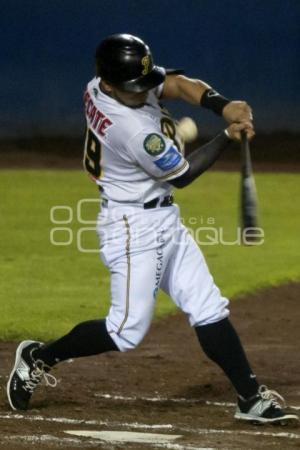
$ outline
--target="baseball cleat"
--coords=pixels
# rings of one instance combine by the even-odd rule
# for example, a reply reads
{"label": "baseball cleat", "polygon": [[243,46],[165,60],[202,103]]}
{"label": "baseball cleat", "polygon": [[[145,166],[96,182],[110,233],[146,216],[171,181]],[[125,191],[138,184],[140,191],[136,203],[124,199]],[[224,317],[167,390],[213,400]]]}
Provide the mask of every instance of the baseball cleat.
{"label": "baseball cleat", "polygon": [[40,382],[44,379],[46,385],[53,387],[57,386],[57,381],[55,377],[49,374],[50,368],[41,360],[35,360],[32,355],[32,353],[43,345],[43,343],[35,341],[28,341],[30,340],[21,342],[16,351],[15,363],[7,384],[7,394],[10,406],[14,410],[27,410],[29,402],[34,391]]}
{"label": "baseball cleat", "polygon": [[286,407],[284,399],[276,391],[270,390],[265,386],[263,385],[259,387],[257,395],[248,400],[244,400],[239,397],[238,400],[238,405],[234,417],[239,420],[249,421],[255,424],[276,424],[285,425],[289,423],[298,422],[300,418],[295,414],[286,412],[284,409]]}

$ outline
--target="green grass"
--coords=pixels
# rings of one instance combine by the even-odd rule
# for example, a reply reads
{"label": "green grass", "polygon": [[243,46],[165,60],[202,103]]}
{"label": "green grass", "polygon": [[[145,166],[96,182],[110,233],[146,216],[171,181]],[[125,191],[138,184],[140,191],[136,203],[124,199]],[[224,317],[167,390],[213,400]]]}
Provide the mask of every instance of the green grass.
{"label": "green grass", "polygon": [[[52,225],[50,219],[50,208],[54,205],[68,205],[74,210],[74,218],[71,225],[53,225],[72,228],[75,236],[79,226],[76,216],[76,204],[82,198],[97,198],[97,190],[84,173],[75,171],[7,171],[0,172],[0,339],[19,339],[23,337],[45,339],[53,338],[67,331],[77,322],[106,315],[109,303],[109,274],[100,261],[97,253],[79,253],[75,242],[68,246],[52,246],[49,238]],[[265,230],[265,243],[261,246],[251,247],[220,245],[203,245],[202,249],[217,283],[226,296],[232,297],[270,285],[277,285],[287,280],[300,280],[299,245],[300,215],[296,208],[300,192],[298,174],[268,174],[256,174],[260,206],[260,224]],[[176,200],[181,206],[182,216],[189,227],[189,218],[194,217],[197,222],[192,228],[207,226],[208,217],[214,218],[216,228],[223,227],[225,241],[234,240],[237,235],[239,191],[239,173],[210,172],[204,175],[190,187],[176,192]],[[160,294],[156,311],[157,316],[173,312],[175,308],[169,299]],[[97,239],[94,231],[84,234],[83,242],[85,246],[97,248]],[[97,213],[97,203],[84,207],[84,218],[93,220]],[[62,210],[56,217],[65,218]],[[199,236],[206,241],[204,232]],[[63,233],[55,238],[64,239]]]}

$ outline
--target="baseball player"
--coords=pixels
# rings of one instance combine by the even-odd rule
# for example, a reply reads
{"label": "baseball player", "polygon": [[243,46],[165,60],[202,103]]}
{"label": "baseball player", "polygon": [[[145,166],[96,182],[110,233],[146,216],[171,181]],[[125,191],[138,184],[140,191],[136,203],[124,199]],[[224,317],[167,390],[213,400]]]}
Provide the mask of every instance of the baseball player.
{"label": "baseball player", "polygon": [[[107,318],[80,323],[66,335],[49,344],[26,340],[17,347],[15,364],[7,385],[8,402],[14,410],[26,410],[34,390],[43,379],[54,387],[56,383],[54,376],[49,373],[54,365],[67,359],[99,354],[110,351],[128,351],[139,344],[149,329],[158,289],[164,290],[187,316],[206,355],[222,368],[237,392],[237,407],[234,418],[263,423],[297,421],[297,416],[284,411],[280,395],[259,384],[251,369],[238,336],[229,319],[228,300],[222,296],[209,271],[202,253],[185,227],[181,224],[179,209],[172,197],[173,188],[184,188],[210,167],[233,140],[240,140],[240,132],[244,129],[250,140],[254,135],[251,109],[245,102],[228,100],[202,81],[188,78],[176,71],[154,65],[149,47],[140,38],[126,34],[115,34],[102,41],[96,51],[97,75],[88,83],[84,98],[87,127],[84,154],[84,166],[95,181],[101,193],[101,210],[98,217],[97,229],[100,239],[100,252],[102,260],[111,272],[111,305]],[[230,124],[211,141],[185,157],[183,144],[177,134],[174,120],[160,102],[164,98],[180,99],[211,110],[225,119]]]}

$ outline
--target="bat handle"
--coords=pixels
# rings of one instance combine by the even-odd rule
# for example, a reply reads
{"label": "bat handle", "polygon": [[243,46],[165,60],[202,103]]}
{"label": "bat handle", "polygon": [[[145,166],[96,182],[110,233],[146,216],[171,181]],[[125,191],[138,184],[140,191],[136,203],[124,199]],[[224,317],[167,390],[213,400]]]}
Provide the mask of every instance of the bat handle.
{"label": "bat handle", "polygon": [[252,173],[252,165],[250,151],[249,142],[245,130],[241,130],[241,137],[242,163],[242,172],[246,177],[250,177]]}
{"label": "bat handle", "polygon": [[248,142],[247,135],[245,130],[241,130],[241,141],[243,146],[246,146]]}

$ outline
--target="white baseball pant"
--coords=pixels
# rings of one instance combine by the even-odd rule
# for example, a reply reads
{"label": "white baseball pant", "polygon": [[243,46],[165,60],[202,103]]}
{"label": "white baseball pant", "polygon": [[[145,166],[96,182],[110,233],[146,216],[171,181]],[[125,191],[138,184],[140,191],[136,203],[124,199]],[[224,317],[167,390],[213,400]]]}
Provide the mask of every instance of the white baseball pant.
{"label": "white baseball pant", "polygon": [[158,288],[166,292],[180,309],[187,314],[191,326],[199,326],[217,322],[228,316],[229,312],[227,308],[229,301],[221,295],[210,273],[202,253],[198,246],[180,220],[178,205],[145,210],[142,205],[123,205],[109,200],[108,206],[102,208],[98,217],[97,230],[100,240],[100,254],[103,262],[109,268],[111,275],[111,306],[106,321],[107,329],[120,351],[126,351],[135,347],[140,343],[150,327]]}

